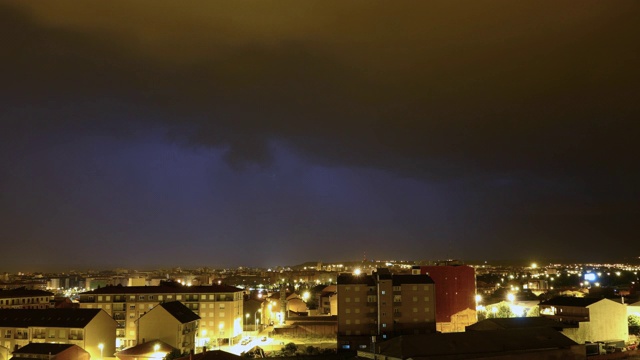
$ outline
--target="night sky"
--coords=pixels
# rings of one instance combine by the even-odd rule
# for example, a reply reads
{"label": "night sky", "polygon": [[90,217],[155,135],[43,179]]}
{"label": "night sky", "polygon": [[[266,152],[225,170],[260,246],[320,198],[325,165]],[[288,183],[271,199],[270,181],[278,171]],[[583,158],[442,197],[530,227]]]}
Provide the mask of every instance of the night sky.
{"label": "night sky", "polygon": [[539,261],[543,259],[605,261],[638,258],[640,221],[640,1],[189,1],[0,1],[0,271],[14,271],[212,266],[270,266],[363,259],[398,260],[438,259]]}

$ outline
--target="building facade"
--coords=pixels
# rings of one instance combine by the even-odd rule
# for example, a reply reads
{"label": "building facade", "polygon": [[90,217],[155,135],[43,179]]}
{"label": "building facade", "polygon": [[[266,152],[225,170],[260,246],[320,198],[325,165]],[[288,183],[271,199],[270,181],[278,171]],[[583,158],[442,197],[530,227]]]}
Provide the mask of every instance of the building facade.
{"label": "building facade", "polygon": [[442,264],[433,266],[421,266],[419,269],[421,274],[426,274],[430,276],[436,285],[436,327],[439,332],[460,332],[465,331],[465,327],[474,323],[477,321],[476,308],[476,280],[474,267],[458,264],[454,262],[446,262]]}
{"label": "building facade", "polygon": [[196,335],[198,328],[198,322],[201,318],[179,301],[160,303],[138,319],[139,333],[139,337],[138,342],[145,342],[153,340],[159,340],[179,350],[183,353],[195,352],[196,348]]}
{"label": "building facade", "polygon": [[338,306],[338,350],[351,350],[366,349],[370,347],[372,341],[384,340],[402,334],[411,334],[430,333],[436,331],[436,322],[435,313],[436,309],[435,288],[433,280],[427,275],[395,275],[390,273],[388,269],[379,269],[371,275],[342,274],[338,276],[337,286]]}
{"label": "building facade", "polygon": [[627,309],[625,305],[608,299],[596,298],[556,297],[540,303],[540,316],[558,321],[565,325],[562,331],[564,335],[580,344],[587,342],[610,341],[618,340],[627,341],[629,336],[628,329]]}
{"label": "building facade", "polygon": [[52,302],[54,298],[54,294],[47,291],[34,289],[18,288],[19,289],[5,290],[0,290],[0,309],[44,309],[52,307]]}
{"label": "building facade", "polygon": [[106,312],[98,309],[0,309],[0,341],[3,346],[13,352],[31,343],[45,343],[68,344],[76,345],[88,352],[92,357],[97,358],[101,355],[113,356],[115,349],[115,339],[116,323]]}
{"label": "building facade", "polygon": [[138,319],[159,304],[164,302],[179,301],[200,317],[198,339],[198,346],[208,342],[214,343],[221,339],[232,339],[241,335],[243,330],[243,290],[235,287],[223,285],[197,286],[185,286],[174,284],[165,284],[158,286],[108,286],[80,294],[80,308],[103,309],[117,321],[116,345],[119,349],[134,346],[138,343]]}

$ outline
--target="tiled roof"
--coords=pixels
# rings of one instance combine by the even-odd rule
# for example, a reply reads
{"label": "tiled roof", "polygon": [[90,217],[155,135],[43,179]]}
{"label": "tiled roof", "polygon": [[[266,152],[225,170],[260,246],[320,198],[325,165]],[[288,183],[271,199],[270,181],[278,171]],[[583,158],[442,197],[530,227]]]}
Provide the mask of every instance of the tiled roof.
{"label": "tiled roof", "polygon": [[154,348],[158,344],[158,352],[169,353],[176,349],[164,342],[159,340],[152,340],[118,352],[116,353],[116,357],[123,356],[142,356],[156,352]]}
{"label": "tiled roof", "polygon": [[368,275],[363,275],[343,274],[339,274],[337,278],[337,284],[340,285],[356,284],[370,286],[375,286],[376,284],[375,280],[372,276]]}
{"label": "tiled roof", "polygon": [[31,297],[51,297],[55,295],[50,292],[42,290],[33,290],[29,289],[19,288],[20,289],[6,290],[0,290],[0,299],[14,298]]}
{"label": "tiled roof", "polygon": [[486,331],[475,331],[455,333],[438,333],[419,335],[405,335],[396,337],[380,344],[379,349],[379,354],[397,358],[407,359],[452,358],[461,359],[470,357],[464,355],[474,354],[474,358],[481,358],[482,353],[493,356],[500,353],[522,354],[523,352],[546,351],[553,349],[564,348],[577,345],[577,343],[552,328],[521,328],[517,329]]}
{"label": "tiled roof", "polygon": [[17,350],[13,351],[13,354],[30,354],[55,355],[75,345],[71,344],[64,344],[42,343],[30,343]]}
{"label": "tiled roof", "polygon": [[214,350],[212,351],[208,351],[176,359],[179,360],[239,360],[246,358],[230,353],[220,350]]}
{"label": "tiled roof", "polygon": [[0,327],[27,327],[32,326],[53,327],[84,328],[97,314],[104,310],[98,309],[84,309],[55,308],[51,309],[0,309]]}
{"label": "tiled roof", "polygon": [[567,327],[567,325],[551,319],[543,317],[522,317],[518,318],[496,318],[486,319],[466,327],[466,331],[498,330],[501,329],[532,328],[546,327],[559,328]]}
{"label": "tiled roof", "polygon": [[184,324],[190,322],[195,321],[200,319],[200,317],[187,307],[179,301],[173,301],[171,302],[162,303],[158,306],[160,306],[177,319],[180,323]]}
{"label": "tiled roof", "polygon": [[398,286],[404,284],[434,284],[434,282],[430,276],[426,275],[406,275],[394,275],[392,278],[392,282],[393,286]]}
{"label": "tiled roof", "polygon": [[540,305],[557,306],[586,307],[600,301],[605,300],[602,298],[584,298],[572,297],[560,296],[541,302]]}
{"label": "tiled roof", "polygon": [[236,287],[225,285],[196,286],[162,285],[157,286],[108,286],[82,293],[83,294],[163,294],[168,293],[172,294],[201,293],[231,293],[240,292],[243,290]]}

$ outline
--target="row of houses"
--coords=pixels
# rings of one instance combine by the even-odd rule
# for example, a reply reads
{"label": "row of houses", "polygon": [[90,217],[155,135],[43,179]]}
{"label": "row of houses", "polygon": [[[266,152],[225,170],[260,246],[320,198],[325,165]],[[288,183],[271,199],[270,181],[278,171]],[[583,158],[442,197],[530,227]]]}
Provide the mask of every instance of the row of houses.
{"label": "row of houses", "polygon": [[[75,345],[87,352],[92,358],[112,357],[116,351],[116,332],[117,322],[104,309],[0,309],[0,359],[8,359],[9,355],[31,344],[46,343]],[[200,317],[194,313],[179,301],[174,301],[160,304],[146,313],[136,321],[138,331],[143,343],[147,341],[158,340],[182,352],[189,352],[194,349],[197,330]]]}

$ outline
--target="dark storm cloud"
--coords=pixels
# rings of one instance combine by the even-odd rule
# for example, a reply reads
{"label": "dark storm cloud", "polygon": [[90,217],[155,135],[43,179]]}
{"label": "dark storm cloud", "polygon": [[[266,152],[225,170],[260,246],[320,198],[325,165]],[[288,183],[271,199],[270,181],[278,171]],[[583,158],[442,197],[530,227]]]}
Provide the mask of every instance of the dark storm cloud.
{"label": "dark storm cloud", "polygon": [[595,237],[594,233],[629,239],[634,225],[628,214],[638,214],[640,168],[637,163],[640,110],[640,45],[635,34],[640,33],[640,4],[631,1],[543,2],[333,2],[193,2],[188,5],[171,2],[0,2],[0,41],[6,54],[0,58],[4,84],[0,120],[7,125],[0,138],[20,145],[20,137],[61,127],[76,132],[96,131],[121,136],[148,127],[169,128],[168,138],[188,146],[204,146],[225,150],[224,158],[235,170],[256,164],[268,169],[273,163],[273,144],[284,144],[315,164],[333,167],[375,168],[399,176],[441,182],[472,210],[460,216],[470,223],[490,222],[499,236],[512,239],[527,231],[533,240],[549,236],[544,227]]}
{"label": "dark storm cloud", "polygon": [[3,59],[16,101],[36,99],[73,119],[122,106],[156,112],[160,120],[180,126],[193,124],[192,142],[229,147],[228,161],[235,163],[268,161],[269,140],[282,139],[315,160],[328,164],[383,167],[412,176],[436,176],[488,172],[532,171],[560,175],[593,175],[593,167],[615,172],[632,160],[638,111],[638,64],[640,49],[632,34],[637,33],[637,4],[625,2],[610,4],[589,2],[578,8],[562,4],[516,4],[505,2],[451,4],[437,3],[400,4],[393,11],[383,4],[290,4],[274,8],[256,4],[236,9],[204,3],[179,9],[162,2],[150,8],[147,4],[110,3],[86,5],[71,3],[53,7],[34,3],[21,7],[3,6],[3,42],[11,55]]}

